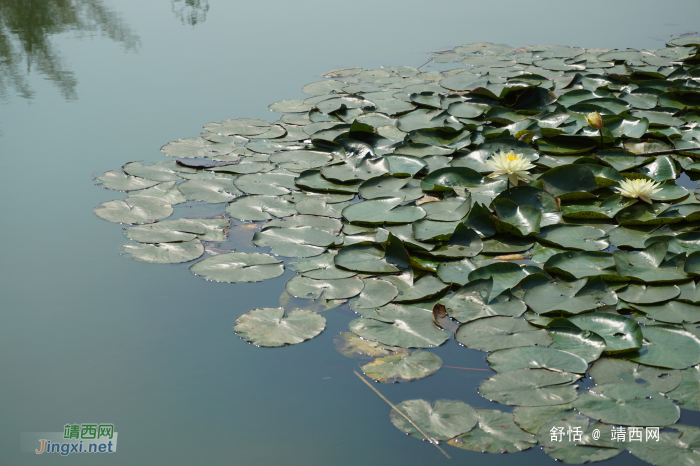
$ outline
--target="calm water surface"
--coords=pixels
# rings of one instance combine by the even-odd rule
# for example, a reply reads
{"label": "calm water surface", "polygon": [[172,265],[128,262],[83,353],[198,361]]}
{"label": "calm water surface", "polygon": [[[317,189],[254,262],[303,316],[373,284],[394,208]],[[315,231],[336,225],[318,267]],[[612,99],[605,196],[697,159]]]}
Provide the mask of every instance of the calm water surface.
{"label": "calm water surface", "polygon": [[[433,465],[447,462],[434,447],[401,434],[389,421],[389,408],[353,375],[359,364],[336,353],[332,340],[355,315],[343,308],[325,312],[329,326],[317,339],[285,349],[261,349],[244,343],[231,330],[235,317],[255,307],[275,306],[291,271],[278,279],[254,284],[216,284],[196,278],[185,267],[149,265],[119,257],[122,229],[93,215],[96,204],[124,196],[92,186],[91,175],[136,160],[164,160],[158,148],[171,140],[198,135],[203,123],[238,117],[277,119],[265,107],[278,100],[304,97],[299,88],[331,69],[351,66],[422,65],[430,51],[470,42],[485,41],[522,45],[548,43],[607,48],[660,48],[666,38],[696,29],[700,10],[698,0],[652,1],[451,1],[368,1],[228,2],[221,0],[111,0],[0,0],[0,131],[2,222],[0,249],[0,465],[68,464],[133,465]],[[57,432],[65,423],[112,422],[120,434],[117,454],[60,457],[19,452],[19,432]],[[395,403],[409,398],[460,399],[475,406],[505,409],[479,397],[475,388],[488,372],[443,369],[425,380],[408,384],[376,385]],[[555,464],[539,448],[515,455],[485,455],[447,447],[455,465]],[[446,365],[485,368],[484,354],[459,347],[452,341],[436,350]],[[632,465],[644,463],[625,453],[605,464]],[[686,412],[682,421],[698,423]]]}

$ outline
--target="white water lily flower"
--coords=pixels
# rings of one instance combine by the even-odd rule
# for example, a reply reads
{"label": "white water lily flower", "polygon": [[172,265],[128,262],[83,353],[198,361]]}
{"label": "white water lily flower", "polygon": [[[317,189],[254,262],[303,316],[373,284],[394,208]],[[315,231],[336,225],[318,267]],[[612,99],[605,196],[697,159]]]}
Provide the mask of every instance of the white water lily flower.
{"label": "white water lily flower", "polygon": [[534,167],[528,159],[523,158],[523,154],[516,154],[511,150],[509,153],[501,152],[493,156],[484,163],[493,169],[493,173],[488,175],[489,178],[496,178],[507,179],[516,187],[519,179],[528,180],[534,179],[526,172]]}
{"label": "white water lily flower", "polygon": [[630,179],[621,181],[619,187],[615,187],[614,189],[618,190],[620,195],[631,198],[638,198],[645,202],[652,204],[652,198],[656,192],[662,191],[660,187],[661,183],[655,182],[651,180],[641,179]]}

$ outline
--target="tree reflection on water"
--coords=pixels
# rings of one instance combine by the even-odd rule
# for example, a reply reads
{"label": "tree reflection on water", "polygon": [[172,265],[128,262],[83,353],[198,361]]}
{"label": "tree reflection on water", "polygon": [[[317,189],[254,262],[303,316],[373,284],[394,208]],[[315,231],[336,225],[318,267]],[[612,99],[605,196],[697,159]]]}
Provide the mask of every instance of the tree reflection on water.
{"label": "tree reflection on water", "polygon": [[42,75],[55,86],[66,100],[77,100],[77,79],[69,68],[53,41],[53,35],[70,32],[79,37],[99,35],[107,38],[121,45],[125,51],[135,51],[140,45],[139,37],[120,15],[101,0],[0,0],[0,99],[6,99],[12,91],[23,98],[31,100],[34,96],[34,92],[29,84],[28,78],[33,71]]}
{"label": "tree reflection on water", "polygon": [[172,9],[177,18],[184,24],[188,24],[194,26],[205,21],[209,6],[208,0],[172,0]]}

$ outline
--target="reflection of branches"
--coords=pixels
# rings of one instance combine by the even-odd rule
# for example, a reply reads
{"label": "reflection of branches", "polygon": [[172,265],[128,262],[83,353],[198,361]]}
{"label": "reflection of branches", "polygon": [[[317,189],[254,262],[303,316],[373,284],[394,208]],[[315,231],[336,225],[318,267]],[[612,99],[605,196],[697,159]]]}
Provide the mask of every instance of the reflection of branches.
{"label": "reflection of branches", "polygon": [[184,24],[188,24],[193,26],[206,20],[206,15],[209,9],[208,0],[172,0],[172,9],[174,13],[180,20]]}
{"label": "reflection of branches", "polygon": [[89,33],[96,33],[121,44],[126,51],[136,50],[140,44],[139,38],[135,33],[123,20],[119,14],[106,6],[102,0],[0,0],[0,98],[7,98],[8,89],[14,89],[19,96],[29,99],[33,98],[33,92],[29,86],[27,78],[33,67],[42,74],[57,87],[66,100],[73,100],[77,98],[76,89],[77,81],[73,73],[67,69],[59,52],[51,42],[51,35],[67,32],[76,32],[80,36]]}

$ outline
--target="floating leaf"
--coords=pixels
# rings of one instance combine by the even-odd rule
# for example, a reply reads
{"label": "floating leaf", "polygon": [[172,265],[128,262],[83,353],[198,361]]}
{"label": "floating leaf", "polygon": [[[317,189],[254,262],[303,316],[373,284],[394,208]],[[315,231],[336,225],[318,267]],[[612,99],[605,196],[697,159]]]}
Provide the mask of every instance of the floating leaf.
{"label": "floating leaf", "polygon": [[595,333],[604,339],[607,346],[605,352],[611,354],[629,351],[641,348],[642,344],[642,331],[638,324],[633,320],[620,315],[608,314],[589,313],[568,317],[569,321],[579,328],[585,330]]}
{"label": "floating leaf", "polygon": [[405,382],[423,378],[433,374],[442,366],[442,359],[435,355],[425,351],[418,350],[412,353],[397,354],[378,358],[371,362],[362,366],[362,371],[369,377],[376,381],[388,383]]}
{"label": "floating leaf", "polygon": [[657,392],[640,386],[623,383],[610,383],[595,386],[580,394],[577,400],[573,403],[576,410],[588,416],[609,424],[632,426],[664,426],[676,423],[680,416],[680,410],[673,402]]}
{"label": "floating leaf", "polygon": [[276,277],[282,275],[284,268],[281,261],[267,254],[251,253],[230,253],[216,255],[202,260],[191,266],[190,269],[195,275],[199,275],[208,280],[233,283],[238,282],[254,282]]}
{"label": "floating leaf", "polygon": [[387,223],[394,224],[411,223],[424,217],[426,212],[421,208],[416,206],[399,206],[404,200],[400,198],[385,198],[381,199],[368,200],[360,203],[352,204],[343,209],[342,214],[349,222],[361,224],[382,224]]}
{"label": "floating leaf", "polygon": [[396,354],[407,354],[409,351],[402,348],[389,346],[373,341],[363,339],[351,332],[342,332],[333,339],[337,351],[343,355],[351,358],[370,359],[386,357]]}
{"label": "floating leaf", "polygon": [[562,312],[568,314],[578,314],[608,305],[613,305],[617,303],[617,298],[615,294],[603,281],[599,276],[592,279],[583,279],[572,282],[568,282],[558,279],[542,283],[528,290],[523,297],[526,304],[536,313],[543,314],[554,312]]}
{"label": "floating leaf", "polygon": [[571,353],[547,347],[529,346],[531,347],[501,349],[490,353],[486,358],[489,365],[496,372],[504,372],[526,368],[539,368],[552,370],[561,372],[584,373],[588,370],[588,365],[587,361],[581,357]]}
{"label": "floating leaf", "polygon": [[275,217],[287,217],[297,213],[293,203],[277,197],[261,195],[250,195],[237,198],[226,207],[226,212],[232,217],[242,220],[250,220],[254,221],[269,220]]}
{"label": "floating leaf", "polygon": [[644,338],[644,344],[639,350],[622,355],[627,359],[643,364],[673,369],[684,369],[690,366],[700,363],[700,339],[688,332],[675,326],[661,325],[643,326],[641,332]]}
{"label": "floating leaf", "polygon": [[461,326],[455,336],[456,340],[467,347],[484,351],[494,351],[500,349],[529,346],[547,346],[553,342],[545,330],[539,329],[524,320],[512,317],[495,316],[471,321]]}
{"label": "floating leaf", "polygon": [[171,243],[164,243],[146,244],[133,241],[123,245],[123,250],[121,254],[133,259],[145,262],[158,263],[162,264],[187,262],[199,258],[204,252],[204,248],[199,240],[195,239],[187,242]]}
{"label": "floating leaf", "polygon": [[576,374],[557,372],[544,369],[529,369],[525,368],[497,374],[481,383],[478,390],[481,396],[490,400],[509,405],[526,406],[547,406],[564,404],[574,401],[578,396],[574,382],[582,376]]}
{"label": "floating leaf", "polygon": [[319,280],[297,275],[288,281],[286,285],[287,291],[293,296],[308,299],[317,299],[322,296],[327,300],[351,298],[358,295],[364,287],[363,281],[359,278],[355,277],[340,279],[333,279]]}
{"label": "floating leaf", "polygon": [[663,393],[671,391],[681,383],[682,377],[681,372],[677,370],[666,370],[637,364],[623,359],[611,358],[605,358],[596,362],[591,368],[589,374],[594,380],[596,384],[623,383],[647,388],[654,391]]}
{"label": "floating leaf", "polygon": [[318,255],[325,251],[328,246],[332,244],[337,240],[337,236],[322,230],[307,226],[287,228],[268,228],[263,231],[255,233],[252,241],[257,246],[266,246],[270,247],[273,254],[289,257],[309,257]]}
{"label": "floating leaf", "polygon": [[321,315],[307,310],[295,309],[290,311],[285,315],[284,308],[263,308],[250,311],[237,318],[234,325],[234,331],[243,339],[258,346],[273,347],[296,344],[310,339],[321,333],[325,327],[326,321]]}
{"label": "floating leaf", "polygon": [[557,327],[548,329],[548,332],[553,341],[549,348],[565,351],[580,356],[589,363],[597,360],[606,348],[605,340],[594,332],[572,328]]}
{"label": "floating leaf", "polygon": [[536,437],[520,429],[513,421],[513,414],[493,410],[477,409],[478,425],[468,432],[448,441],[449,445],[467,450],[491,453],[510,453],[526,450],[536,445]]}
{"label": "floating leaf", "polygon": [[681,371],[682,376],[682,380],[678,387],[666,394],[669,398],[677,401],[683,408],[698,411],[700,411],[700,365],[695,365],[697,366],[690,367]]}
{"label": "floating leaf", "polygon": [[95,178],[96,185],[108,189],[120,191],[129,191],[145,189],[157,185],[159,181],[151,180],[134,176],[127,175],[121,172],[115,171],[108,171],[103,174]]}
{"label": "floating leaf", "polygon": [[381,342],[388,345],[406,348],[426,348],[439,346],[449,338],[449,333],[435,326],[432,319],[432,311],[415,307],[394,304],[390,304],[376,310],[377,316],[383,320],[378,320],[374,318],[362,318],[351,321],[349,325],[351,331],[364,338]]}
{"label": "floating leaf", "polygon": [[[555,460],[570,464],[580,464],[605,460],[618,455],[624,450],[624,444],[613,442],[611,433],[604,432],[601,436],[600,430],[603,426],[598,423],[589,426],[590,418],[572,411],[562,413],[542,426],[539,430],[537,437],[544,451]],[[594,429],[598,430],[600,438],[595,440],[595,445],[586,444],[596,436],[592,435]],[[556,433],[559,428],[563,434],[560,438]],[[579,436],[578,441],[574,440],[577,432]],[[611,429],[602,428],[603,431]]]}
{"label": "floating leaf", "polygon": [[[446,400],[437,400],[433,406],[425,400],[406,400],[395,407],[407,416],[424,432],[434,440],[447,440],[469,431],[475,427],[478,419],[476,411],[468,405],[460,401]],[[414,428],[404,417],[392,410],[391,415],[391,422],[400,430],[417,438],[424,439],[423,435]]]}
{"label": "floating leaf", "polygon": [[107,201],[100,204],[94,209],[94,213],[99,217],[112,222],[130,224],[139,224],[152,223],[158,220],[164,219],[172,214],[173,210],[172,206],[163,200],[157,198],[143,197],[126,198],[124,201],[120,200]]}
{"label": "floating leaf", "polygon": [[646,443],[628,443],[627,448],[633,455],[653,465],[678,466],[696,465],[700,460],[698,452],[698,445],[700,442],[700,429],[692,426],[676,425],[670,428],[678,432],[661,432],[659,435],[659,441],[652,444]]}

